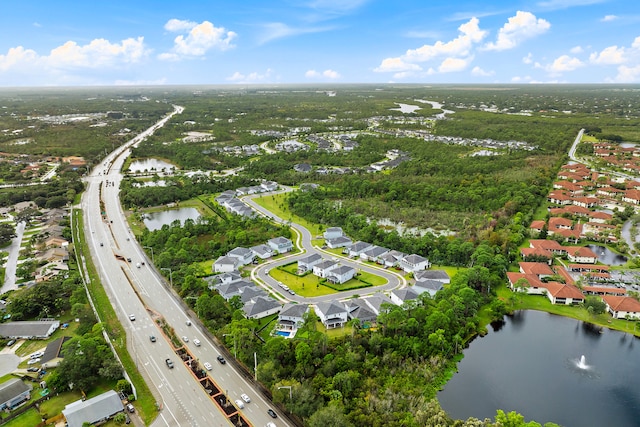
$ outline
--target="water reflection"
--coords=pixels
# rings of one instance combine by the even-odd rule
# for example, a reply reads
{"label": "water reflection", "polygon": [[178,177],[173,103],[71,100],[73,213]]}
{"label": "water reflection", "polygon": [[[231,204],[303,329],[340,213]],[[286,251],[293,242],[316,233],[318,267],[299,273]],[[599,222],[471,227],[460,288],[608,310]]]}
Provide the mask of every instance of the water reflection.
{"label": "water reflection", "polygon": [[[528,420],[534,420],[541,423],[554,422],[565,427],[599,427],[603,426],[636,427],[640,418],[640,370],[636,368],[640,356],[640,349],[632,344],[637,340],[628,335],[623,339],[631,343],[620,352],[623,333],[606,329],[602,330],[588,323],[535,311],[527,312],[505,318],[505,324],[497,331],[490,330],[486,336],[474,340],[464,352],[464,359],[458,364],[458,371],[437,396],[442,406],[453,418],[464,419],[471,417],[482,419],[495,417],[496,409],[519,412]],[[579,369],[577,365],[582,355],[586,356],[584,363],[591,369]]]}
{"label": "water reflection", "polygon": [[194,208],[181,208],[177,209],[172,209],[164,211],[145,214],[143,221],[146,227],[151,231],[161,229],[163,225],[171,225],[174,221],[178,221],[182,225],[187,220],[197,221],[200,217],[198,210]]}
{"label": "water reflection", "polygon": [[131,163],[129,167],[129,171],[134,173],[153,172],[157,172],[174,170],[176,166],[166,162],[158,159],[152,158],[148,158],[146,159],[136,160]]}
{"label": "water reflection", "polygon": [[615,253],[610,250],[606,247],[598,245],[591,244],[586,246],[590,249],[598,256],[598,260],[604,264],[609,265],[617,266],[618,265],[624,265],[627,261],[626,257]]}

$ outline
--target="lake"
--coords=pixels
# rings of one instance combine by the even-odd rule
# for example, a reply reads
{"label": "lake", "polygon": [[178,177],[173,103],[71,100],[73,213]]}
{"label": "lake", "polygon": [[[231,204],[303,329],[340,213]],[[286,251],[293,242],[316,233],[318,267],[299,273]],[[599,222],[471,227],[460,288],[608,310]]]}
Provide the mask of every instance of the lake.
{"label": "lake", "polygon": [[196,221],[200,218],[200,214],[196,208],[180,208],[178,209],[172,209],[163,211],[144,214],[144,219],[143,221],[146,227],[151,231],[161,229],[164,224],[169,225],[178,219],[182,225],[188,218]]}
{"label": "lake", "polygon": [[[565,427],[638,427],[640,418],[640,370],[637,365],[640,360],[640,341],[631,335],[596,327],[586,323],[537,311],[522,311],[506,318],[504,323],[494,328],[484,337],[475,339],[465,351],[465,356],[458,366],[459,370],[438,395],[441,406],[455,419],[480,418],[494,418],[497,409],[520,412],[527,421],[534,420],[540,423],[553,422]],[[583,354],[587,368],[577,367]]]}
{"label": "lake", "polygon": [[176,168],[173,164],[160,160],[151,158],[132,161],[129,167],[129,171],[135,173],[154,172],[158,172],[174,170]]}
{"label": "lake", "polygon": [[586,246],[597,254],[599,261],[604,264],[609,265],[616,266],[623,265],[627,262],[627,258],[614,252],[603,246],[590,244]]}

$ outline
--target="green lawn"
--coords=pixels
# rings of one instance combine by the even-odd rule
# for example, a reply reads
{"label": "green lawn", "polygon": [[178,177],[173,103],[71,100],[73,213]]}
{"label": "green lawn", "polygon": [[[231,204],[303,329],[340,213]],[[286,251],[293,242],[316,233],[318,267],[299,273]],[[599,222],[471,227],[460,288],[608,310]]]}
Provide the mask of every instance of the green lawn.
{"label": "green lawn", "polygon": [[321,234],[323,230],[319,225],[309,222],[302,218],[292,214],[287,207],[285,199],[287,195],[285,194],[280,194],[265,196],[253,199],[257,204],[273,213],[284,220],[298,224],[308,229],[313,237]]}
{"label": "green lawn", "polygon": [[282,269],[272,268],[269,273],[272,278],[286,285],[296,293],[304,297],[312,297],[334,294],[338,292],[323,285],[319,284],[318,277],[312,274],[308,274],[301,277],[287,271],[284,269],[290,270],[292,267],[294,272],[297,267],[297,264],[293,264]]}
{"label": "green lawn", "polygon": [[38,425],[42,421],[40,413],[34,408],[31,409],[14,419],[3,425],[5,427],[32,427]]}

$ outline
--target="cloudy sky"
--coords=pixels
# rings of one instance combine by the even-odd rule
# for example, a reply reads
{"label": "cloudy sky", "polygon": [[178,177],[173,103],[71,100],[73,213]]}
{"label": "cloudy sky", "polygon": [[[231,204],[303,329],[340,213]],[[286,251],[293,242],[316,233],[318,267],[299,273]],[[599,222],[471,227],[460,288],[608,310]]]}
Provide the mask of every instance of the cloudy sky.
{"label": "cloudy sky", "polygon": [[0,86],[45,86],[177,84],[370,83],[640,83],[640,3],[636,0],[439,0],[185,0],[181,1],[149,0],[70,1],[23,0],[4,2],[0,16]]}

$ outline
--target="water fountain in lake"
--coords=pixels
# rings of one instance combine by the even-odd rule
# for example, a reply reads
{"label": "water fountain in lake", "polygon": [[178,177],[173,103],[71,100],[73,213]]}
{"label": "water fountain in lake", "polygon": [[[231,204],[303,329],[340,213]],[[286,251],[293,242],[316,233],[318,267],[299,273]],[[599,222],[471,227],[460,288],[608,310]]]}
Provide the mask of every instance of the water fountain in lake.
{"label": "water fountain in lake", "polygon": [[590,366],[586,364],[586,360],[584,355],[581,355],[580,359],[576,361],[576,367],[579,369],[583,370],[587,370],[591,367]]}

